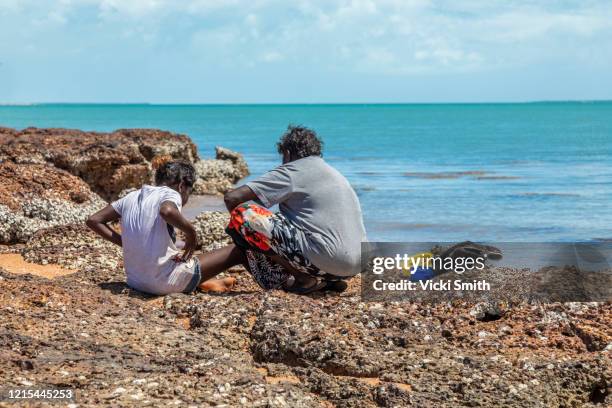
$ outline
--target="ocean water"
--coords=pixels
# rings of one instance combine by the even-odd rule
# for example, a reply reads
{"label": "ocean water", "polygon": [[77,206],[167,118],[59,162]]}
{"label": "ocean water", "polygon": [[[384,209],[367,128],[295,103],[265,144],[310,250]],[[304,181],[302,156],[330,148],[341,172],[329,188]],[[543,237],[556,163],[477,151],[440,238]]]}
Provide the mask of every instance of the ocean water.
{"label": "ocean water", "polygon": [[586,241],[612,237],[612,102],[568,102],[564,103],[485,104],[313,105],[58,105],[0,106],[0,125],[19,128],[31,126],[77,128],[87,130],[109,131],[119,128],[158,128],[188,134],[198,145],[202,157],[213,156],[215,144],[225,146],[245,154],[254,177],[280,164],[275,144],[288,124],[301,124],[314,128],[325,142],[324,157],[348,178],[360,198],[369,238],[378,241],[449,241],[466,240],[528,242]]}

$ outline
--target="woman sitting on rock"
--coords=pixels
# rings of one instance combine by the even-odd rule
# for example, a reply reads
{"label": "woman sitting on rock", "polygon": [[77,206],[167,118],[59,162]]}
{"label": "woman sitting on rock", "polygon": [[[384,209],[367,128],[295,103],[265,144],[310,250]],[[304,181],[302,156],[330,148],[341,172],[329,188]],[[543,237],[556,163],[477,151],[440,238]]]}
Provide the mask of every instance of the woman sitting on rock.
{"label": "woman sitting on rock", "polygon": [[[161,295],[180,292],[190,293],[200,286],[203,290],[223,291],[234,285],[235,279],[209,280],[203,283],[202,272],[202,264],[201,257],[192,257],[197,242],[196,233],[192,225],[181,213],[181,208],[188,202],[196,176],[192,165],[184,162],[173,161],[160,164],[155,174],[156,186],[145,185],[140,189],[130,193],[89,217],[87,224],[91,229],[105,239],[123,247],[124,263],[128,286],[147,293]],[[185,244],[182,255],[175,245],[176,237],[174,228],[181,230],[185,236]],[[109,227],[108,223],[120,220],[121,234]]]}
{"label": "woman sitting on rock", "polygon": [[[342,290],[347,286],[342,280],[360,273],[361,264],[361,242],[366,240],[360,205],[356,195],[346,178],[322,159],[322,142],[313,131],[307,128],[290,126],[277,145],[283,164],[257,179],[249,182],[225,195],[225,203],[232,216],[227,230],[237,248],[244,250],[249,270],[257,282],[264,288],[282,287],[289,291],[304,294],[323,289]],[[280,211],[274,214],[267,209],[277,204]],[[253,200],[259,204],[247,203]]]}

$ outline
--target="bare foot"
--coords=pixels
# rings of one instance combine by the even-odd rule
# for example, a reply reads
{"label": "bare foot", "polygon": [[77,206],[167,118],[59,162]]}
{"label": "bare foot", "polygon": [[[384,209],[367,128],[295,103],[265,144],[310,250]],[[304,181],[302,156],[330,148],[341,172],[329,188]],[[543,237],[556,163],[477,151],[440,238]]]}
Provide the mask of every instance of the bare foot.
{"label": "bare foot", "polygon": [[229,291],[236,283],[236,279],[232,277],[228,277],[221,279],[210,279],[202,283],[198,286],[201,291],[205,292],[209,292],[220,293]]}

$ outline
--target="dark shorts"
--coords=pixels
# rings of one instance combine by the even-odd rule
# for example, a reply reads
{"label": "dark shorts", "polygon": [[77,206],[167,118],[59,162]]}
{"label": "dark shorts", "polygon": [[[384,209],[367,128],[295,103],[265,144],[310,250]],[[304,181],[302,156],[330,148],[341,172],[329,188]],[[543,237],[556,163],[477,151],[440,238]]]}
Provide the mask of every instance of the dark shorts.
{"label": "dark shorts", "polygon": [[255,204],[244,204],[235,208],[231,213],[230,221],[226,231],[231,237],[237,246],[245,249],[249,266],[249,271],[260,286],[265,289],[279,288],[287,279],[290,275],[283,267],[270,259],[271,255],[281,257],[295,269],[303,273],[326,280],[339,280],[343,278],[325,273],[309,261],[304,255],[298,242],[303,242],[304,231],[294,225],[281,213],[273,213],[267,209]]}

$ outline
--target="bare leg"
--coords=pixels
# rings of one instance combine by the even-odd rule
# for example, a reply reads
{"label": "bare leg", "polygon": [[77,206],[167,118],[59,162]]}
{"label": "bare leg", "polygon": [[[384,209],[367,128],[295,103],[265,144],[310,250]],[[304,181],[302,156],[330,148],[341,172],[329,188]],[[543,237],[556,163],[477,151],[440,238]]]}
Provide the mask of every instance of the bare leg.
{"label": "bare leg", "polygon": [[222,279],[211,279],[216,275],[234,266],[241,264],[245,265],[247,261],[244,251],[232,244],[225,247],[202,254],[197,256],[200,262],[201,278],[199,288],[206,291],[220,292],[229,290],[235,283],[235,279],[230,277]]}
{"label": "bare leg", "polygon": [[[241,264],[248,268],[248,262],[244,250],[232,244],[231,245],[199,255],[200,265],[202,277],[199,286],[201,290],[220,292],[229,290],[235,283],[235,278],[215,279],[211,279],[220,273],[234,266]],[[295,278],[294,287],[309,287],[317,283],[316,278],[299,271],[292,267],[290,263],[280,256],[275,255],[268,257],[274,262],[280,265]]]}

